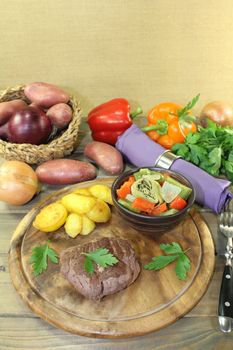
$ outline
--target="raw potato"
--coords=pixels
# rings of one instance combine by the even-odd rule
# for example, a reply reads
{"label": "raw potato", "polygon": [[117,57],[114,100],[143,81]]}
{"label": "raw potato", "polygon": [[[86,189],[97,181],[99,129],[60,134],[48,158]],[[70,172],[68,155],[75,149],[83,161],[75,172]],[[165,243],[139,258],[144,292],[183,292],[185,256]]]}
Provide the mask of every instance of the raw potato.
{"label": "raw potato", "polygon": [[111,190],[108,186],[99,184],[100,185],[96,184],[98,185],[94,185],[90,187],[89,188],[89,192],[95,197],[104,201],[105,202],[109,203],[109,204],[113,205],[112,195],[111,194]]}
{"label": "raw potato", "polygon": [[68,214],[66,209],[62,204],[58,202],[55,202],[48,205],[43,208],[42,209],[36,217],[33,223],[33,226],[37,229],[44,232],[50,232],[55,231],[61,227],[65,223]]}
{"label": "raw potato", "polygon": [[114,175],[121,173],[123,170],[124,165],[123,164],[123,159],[121,154],[117,149],[110,145],[102,142],[94,141],[88,144],[87,144],[84,150],[84,155],[89,158],[93,160],[98,166],[102,168],[108,173]]}
{"label": "raw potato", "polygon": [[36,173],[39,180],[43,183],[54,185],[63,185],[68,184],[77,183],[90,180],[96,178],[96,168],[92,164],[85,162],[76,160],[68,159],[56,159],[54,160],[50,160],[43,163],[36,168]]}
{"label": "raw potato", "polygon": [[59,103],[49,108],[49,109],[46,114],[49,118],[52,124],[56,126],[57,128],[62,129],[67,126],[70,122],[72,118],[72,110],[70,106],[64,103]]}
{"label": "raw potato", "polygon": [[61,200],[62,204],[65,206],[68,211],[74,213],[79,214],[81,215],[86,213],[89,212],[96,203],[96,199],[94,197],[90,196],[83,195],[72,193],[65,195]]}
{"label": "raw potato", "polygon": [[14,100],[3,102],[0,103],[0,126],[8,122],[12,115],[19,110],[27,107],[27,105],[23,100],[17,99],[18,100]]}
{"label": "raw potato", "polygon": [[80,235],[87,235],[92,232],[95,228],[95,223],[85,215],[83,215],[82,218],[82,229],[80,233]]}
{"label": "raw potato", "polygon": [[92,209],[86,214],[91,220],[98,223],[102,223],[106,222],[110,219],[111,215],[111,211],[109,207],[103,200],[97,198],[96,203]]}
{"label": "raw potato", "polygon": [[72,193],[84,195],[89,196],[91,196],[91,194],[88,188],[79,188],[74,191]]}
{"label": "raw potato", "polygon": [[65,91],[58,87],[54,85],[48,83],[40,82],[36,82],[28,84],[25,88],[24,92],[27,98],[31,101],[35,103],[44,108],[48,108],[56,104],[61,103],[67,103],[69,100],[69,96]]}
{"label": "raw potato", "polygon": [[69,214],[66,220],[65,227],[64,225],[65,231],[70,237],[74,238],[79,234],[81,233],[82,227],[82,216],[79,215],[75,213],[70,213],[72,214]]}

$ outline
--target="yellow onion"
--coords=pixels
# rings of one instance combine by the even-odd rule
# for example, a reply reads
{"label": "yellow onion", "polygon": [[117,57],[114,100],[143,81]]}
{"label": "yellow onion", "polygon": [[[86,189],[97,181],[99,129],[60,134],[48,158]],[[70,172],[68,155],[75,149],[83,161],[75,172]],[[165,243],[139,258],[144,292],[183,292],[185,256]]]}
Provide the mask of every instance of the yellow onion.
{"label": "yellow onion", "polygon": [[38,181],[37,176],[32,168],[27,164],[23,162],[11,160],[12,161],[6,161],[1,165],[0,170],[0,200],[8,203],[12,205],[22,205],[30,201],[37,191],[38,189]]}
{"label": "yellow onion", "polygon": [[206,120],[207,118],[212,120],[213,121],[217,124],[223,126],[233,126],[233,107],[228,103],[221,101],[213,101],[215,102],[208,103],[202,110],[199,118],[200,124],[204,127],[208,126],[207,125],[207,121]]}

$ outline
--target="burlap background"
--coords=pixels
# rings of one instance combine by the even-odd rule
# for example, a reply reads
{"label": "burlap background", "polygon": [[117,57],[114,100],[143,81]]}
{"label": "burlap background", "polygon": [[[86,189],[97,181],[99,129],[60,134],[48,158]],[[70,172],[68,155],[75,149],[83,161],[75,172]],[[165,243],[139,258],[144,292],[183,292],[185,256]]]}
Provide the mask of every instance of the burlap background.
{"label": "burlap background", "polygon": [[201,96],[197,111],[209,100],[222,99],[233,103],[233,0],[79,0],[0,0],[0,88],[35,81],[45,81],[59,85],[75,93],[81,101],[85,113],[93,106],[111,98],[120,96],[128,98],[133,105],[140,103],[145,112],[156,103],[168,100],[184,103],[200,92]]}

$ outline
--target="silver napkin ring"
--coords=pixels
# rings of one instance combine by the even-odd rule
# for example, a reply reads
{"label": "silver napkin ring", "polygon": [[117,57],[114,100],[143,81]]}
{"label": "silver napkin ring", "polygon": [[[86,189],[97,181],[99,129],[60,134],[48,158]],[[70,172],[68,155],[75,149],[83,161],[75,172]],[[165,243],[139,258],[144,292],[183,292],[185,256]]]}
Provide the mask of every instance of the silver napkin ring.
{"label": "silver napkin ring", "polygon": [[163,152],[156,161],[155,164],[156,167],[164,168],[165,169],[169,169],[173,163],[176,159],[180,158],[180,156],[177,156],[168,150],[167,150]]}

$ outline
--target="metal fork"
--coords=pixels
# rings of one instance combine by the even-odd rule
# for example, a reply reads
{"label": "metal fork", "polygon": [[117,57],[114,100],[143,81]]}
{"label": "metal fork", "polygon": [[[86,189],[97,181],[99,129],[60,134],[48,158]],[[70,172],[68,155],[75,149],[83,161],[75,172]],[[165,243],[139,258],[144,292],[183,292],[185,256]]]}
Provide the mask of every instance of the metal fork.
{"label": "metal fork", "polygon": [[223,212],[219,215],[219,226],[220,230],[227,238],[227,242],[225,254],[226,261],[224,271],[223,273],[221,286],[219,299],[218,314],[220,328],[222,332],[231,332],[233,323],[233,270],[232,266],[233,252],[233,213],[231,209],[231,201],[225,208]]}

